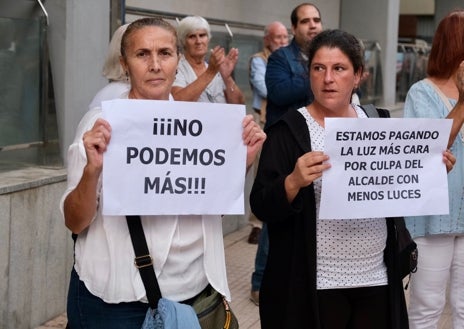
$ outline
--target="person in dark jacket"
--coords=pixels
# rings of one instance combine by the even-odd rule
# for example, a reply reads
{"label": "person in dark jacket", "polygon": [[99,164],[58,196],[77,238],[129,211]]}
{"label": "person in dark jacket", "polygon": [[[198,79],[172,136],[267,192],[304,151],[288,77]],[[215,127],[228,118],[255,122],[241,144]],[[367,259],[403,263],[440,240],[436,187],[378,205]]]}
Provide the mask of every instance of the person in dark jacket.
{"label": "person in dark jacket", "polygon": [[308,69],[308,65],[306,56],[307,48],[313,38],[322,31],[322,23],[321,14],[318,8],[313,3],[302,3],[294,8],[291,14],[291,20],[293,39],[289,45],[278,49],[272,53],[269,57],[266,69],[265,80],[267,91],[267,96],[266,119],[265,128],[271,125],[289,110],[294,110],[311,103],[314,98],[309,84]]}
{"label": "person in dark jacket", "polygon": [[250,202],[253,213],[267,224],[269,236],[269,254],[261,288],[259,305],[262,329],[346,329],[408,329],[407,311],[395,244],[395,232],[393,223],[390,219],[368,218],[337,220],[318,220],[322,172],[330,167],[329,160],[324,153],[324,118],[329,117],[367,118],[367,114],[360,106],[350,103],[352,92],[359,84],[363,71],[363,59],[362,48],[355,36],[340,30],[327,30],[316,36],[311,43],[308,51],[310,83],[314,96],[314,102],[294,111],[289,111],[267,130],[269,136],[263,147],[256,178],[250,196]]}

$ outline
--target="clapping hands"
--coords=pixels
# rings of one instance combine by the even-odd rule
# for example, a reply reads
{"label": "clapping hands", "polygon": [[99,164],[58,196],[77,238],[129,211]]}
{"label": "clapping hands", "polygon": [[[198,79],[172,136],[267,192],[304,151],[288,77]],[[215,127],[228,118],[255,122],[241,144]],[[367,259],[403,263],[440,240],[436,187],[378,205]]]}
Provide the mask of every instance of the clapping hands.
{"label": "clapping hands", "polygon": [[232,48],[226,56],[224,47],[216,46],[211,51],[209,62],[208,64],[210,69],[212,69],[220,73],[223,79],[225,80],[230,77],[238,61],[239,52],[237,48]]}

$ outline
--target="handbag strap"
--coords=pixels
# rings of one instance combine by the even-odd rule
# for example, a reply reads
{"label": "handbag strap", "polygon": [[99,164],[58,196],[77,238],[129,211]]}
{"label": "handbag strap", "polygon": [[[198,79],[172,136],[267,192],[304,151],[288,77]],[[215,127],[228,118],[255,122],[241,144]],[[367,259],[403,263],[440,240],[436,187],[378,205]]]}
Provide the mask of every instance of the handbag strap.
{"label": "handbag strap", "polygon": [[131,239],[135,254],[134,264],[139,270],[146,292],[149,304],[152,309],[156,309],[158,302],[161,297],[161,293],[154,269],[153,265],[153,261],[150,255],[147,244],[141,220],[140,216],[136,215],[137,216],[126,216],[126,219]]}

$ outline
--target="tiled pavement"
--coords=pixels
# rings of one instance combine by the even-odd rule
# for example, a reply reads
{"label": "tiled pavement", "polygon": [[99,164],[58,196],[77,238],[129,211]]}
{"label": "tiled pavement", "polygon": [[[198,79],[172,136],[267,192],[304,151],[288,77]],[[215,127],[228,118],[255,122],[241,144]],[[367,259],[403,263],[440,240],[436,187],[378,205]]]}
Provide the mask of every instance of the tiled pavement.
{"label": "tiled pavement", "polygon": [[[254,264],[254,258],[256,251],[256,245],[247,244],[247,240],[250,230],[250,226],[246,226],[241,229],[225,236],[225,247],[227,267],[228,278],[233,300],[231,306],[239,321],[240,329],[260,329],[260,325],[258,309],[249,299],[250,287],[250,279]],[[64,329],[66,325],[66,315],[63,314],[41,326],[34,329]],[[439,329],[452,329],[449,305],[447,306],[443,315],[440,321]]]}

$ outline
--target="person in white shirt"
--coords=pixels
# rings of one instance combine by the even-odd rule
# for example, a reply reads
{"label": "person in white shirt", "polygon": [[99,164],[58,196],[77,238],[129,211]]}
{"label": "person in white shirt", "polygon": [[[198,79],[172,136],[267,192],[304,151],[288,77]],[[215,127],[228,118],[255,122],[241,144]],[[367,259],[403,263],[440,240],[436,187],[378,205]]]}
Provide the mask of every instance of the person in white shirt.
{"label": "person in white shirt", "polygon": [[[142,326],[148,307],[146,293],[138,270],[134,265],[134,253],[125,216],[103,216],[100,201],[103,157],[111,138],[111,128],[108,122],[101,118],[101,110],[98,106],[88,112],[79,124],[75,139],[68,152],[68,186],[61,200],[61,207],[66,225],[75,237],[75,262],[71,275],[67,306],[68,324],[71,329],[87,328],[138,329]],[[225,266],[221,216],[208,215],[174,216],[140,216],[162,296],[173,301],[182,302],[194,298],[210,286],[230,301],[230,292],[228,287]],[[121,62],[124,70],[129,76],[130,88],[122,98],[132,99],[168,100],[174,79],[179,58],[176,31],[168,22],[158,18],[143,18],[131,23],[122,37],[121,46]],[[247,168],[252,164],[267,136],[249,114],[243,120],[243,140],[247,147]]]}

